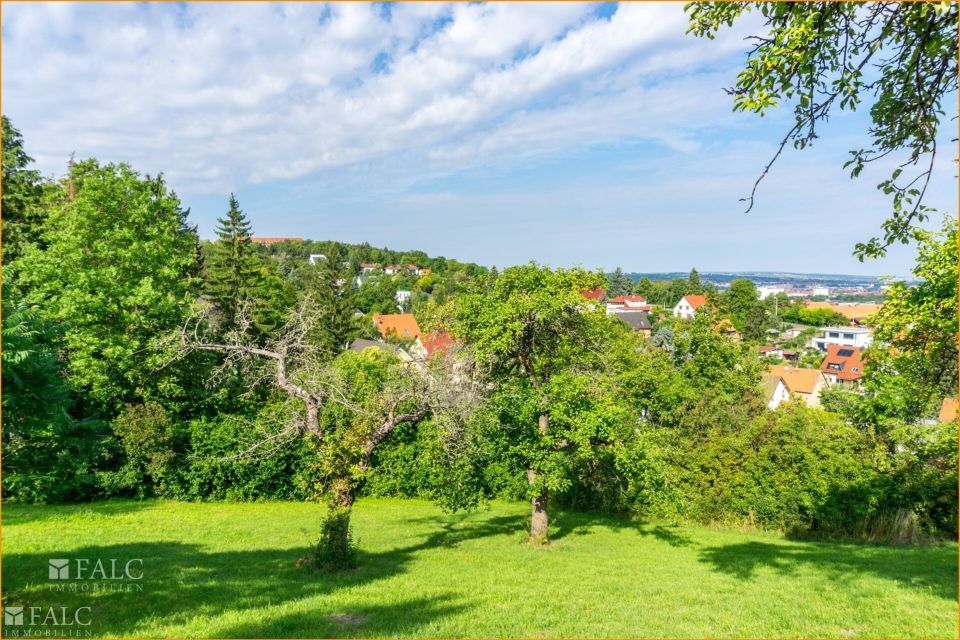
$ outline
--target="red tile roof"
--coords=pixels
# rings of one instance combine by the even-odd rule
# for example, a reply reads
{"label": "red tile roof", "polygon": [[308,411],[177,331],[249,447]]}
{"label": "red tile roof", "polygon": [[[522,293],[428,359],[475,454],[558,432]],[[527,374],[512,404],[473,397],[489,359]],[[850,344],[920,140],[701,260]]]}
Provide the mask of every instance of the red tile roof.
{"label": "red tile roof", "polygon": [[428,358],[436,353],[444,354],[451,347],[455,344],[453,339],[448,332],[441,332],[433,334],[424,334],[419,338]]}
{"label": "red tile roof", "polygon": [[836,375],[839,380],[846,381],[859,380],[863,374],[863,363],[861,359],[861,350],[856,347],[832,344],[827,344],[827,355],[822,362],[820,370],[825,373]]}
{"label": "red tile roof", "polygon": [[580,291],[581,295],[587,298],[598,300],[601,300],[605,294],[605,290],[601,288],[590,290],[585,289]]}
{"label": "red tile roof", "polygon": [[622,295],[614,298],[609,302],[615,303],[638,302],[646,302],[646,300],[643,296],[637,295]]}
{"label": "red tile roof", "polygon": [[403,339],[412,339],[420,336],[420,330],[415,318],[412,314],[374,314],[372,317],[374,323],[379,332],[383,337],[387,337],[392,334],[396,337]]}
{"label": "red tile roof", "polygon": [[684,296],[687,302],[693,309],[697,309],[702,306],[706,303],[706,296],[702,295],[693,294],[689,294]]}
{"label": "red tile roof", "polygon": [[787,365],[772,365],[767,369],[768,373],[781,377],[791,393],[795,393],[812,394],[816,392],[819,385],[822,381],[822,373],[816,369],[804,368],[800,368]]}

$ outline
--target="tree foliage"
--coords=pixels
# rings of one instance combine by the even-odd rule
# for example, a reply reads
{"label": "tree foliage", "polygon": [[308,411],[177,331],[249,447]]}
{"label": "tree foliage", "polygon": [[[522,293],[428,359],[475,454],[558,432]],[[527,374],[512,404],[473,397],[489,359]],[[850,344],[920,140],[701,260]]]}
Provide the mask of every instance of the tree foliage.
{"label": "tree foliage", "polygon": [[794,123],[745,199],[751,209],[760,183],[789,143],[801,150],[819,138],[821,126],[835,110],[855,110],[866,100],[870,109],[869,146],[851,151],[851,158],[845,165],[856,178],[867,165],[891,155],[899,164],[877,187],[892,198],[892,210],[882,225],[883,234],[856,245],[855,254],[860,258],[884,255],[890,244],[909,242],[918,223],[927,219],[932,210],[923,203],[938,151],[944,97],[957,90],[957,44],[958,10],[957,3],[841,2],[770,2],[750,3],[689,3],[690,33],[711,38],[746,13],[757,10],[764,18],[765,33],[751,37],[754,44],[732,90],[735,110],[763,114],[784,104],[793,106]]}
{"label": "tree foliage", "polygon": [[39,171],[29,167],[34,160],[26,153],[21,132],[14,127],[5,114],[2,118],[2,188],[2,231],[3,263],[7,264],[18,257],[23,251],[26,245],[40,242],[45,210],[42,203],[44,187]]}
{"label": "tree foliage", "polygon": [[162,178],[142,177],[127,165],[101,165],[93,160],[76,163],[52,202],[43,236],[46,249],[31,245],[11,269],[13,288],[27,304],[36,305],[43,317],[64,327],[61,343],[66,359],[65,371],[72,388],[80,390],[94,411],[115,412],[126,403],[163,394],[180,395],[175,371],[156,369],[156,355],[151,350],[151,342],[181,323],[197,285],[197,237],[177,196],[168,190]]}

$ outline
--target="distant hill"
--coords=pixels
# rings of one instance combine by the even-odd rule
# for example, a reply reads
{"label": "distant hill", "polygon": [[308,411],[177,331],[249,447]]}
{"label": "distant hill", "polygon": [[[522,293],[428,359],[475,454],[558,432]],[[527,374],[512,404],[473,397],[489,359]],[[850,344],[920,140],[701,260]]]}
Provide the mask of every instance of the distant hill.
{"label": "distant hill", "polygon": [[[875,288],[879,289],[882,280],[875,276],[863,276],[843,274],[809,274],[782,272],[757,272],[698,272],[702,281],[720,285],[724,285],[738,278],[747,278],[759,285],[792,285],[796,287],[801,287],[805,285],[815,285],[833,287],[851,287],[855,286]],[[678,278],[686,279],[690,272],[667,272],[637,273],[628,274],[635,282],[645,277],[651,280],[672,280]]]}

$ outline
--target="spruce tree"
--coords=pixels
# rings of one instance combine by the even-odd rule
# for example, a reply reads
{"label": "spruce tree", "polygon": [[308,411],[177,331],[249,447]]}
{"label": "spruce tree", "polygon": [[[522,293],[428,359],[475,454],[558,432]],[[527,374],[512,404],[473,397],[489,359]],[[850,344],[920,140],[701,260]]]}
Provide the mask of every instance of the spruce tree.
{"label": "spruce tree", "polygon": [[692,268],[688,278],[688,294],[699,294],[703,293],[703,286],[699,274],[695,268]]}
{"label": "spruce tree", "polygon": [[356,313],[353,285],[352,281],[342,268],[342,258],[336,247],[330,247],[325,259],[318,261],[307,280],[307,293],[325,321],[315,328],[310,337],[312,343],[322,348],[330,358],[344,351],[359,334],[361,328]]}
{"label": "spruce tree", "polygon": [[206,292],[209,297],[223,313],[224,323],[223,329],[227,330],[235,327],[239,308],[247,298],[258,277],[258,263],[251,243],[252,227],[244,212],[240,209],[237,199],[231,194],[226,217],[218,219],[217,233],[218,239],[213,245],[207,267]]}
{"label": "spruce tree", "polygon": [[634,286],[632,278],[623,272],[620,266],[617,266],[613,272],[607,276],[608,283],[607,286],[607,297],[611,298],[629,294]]}

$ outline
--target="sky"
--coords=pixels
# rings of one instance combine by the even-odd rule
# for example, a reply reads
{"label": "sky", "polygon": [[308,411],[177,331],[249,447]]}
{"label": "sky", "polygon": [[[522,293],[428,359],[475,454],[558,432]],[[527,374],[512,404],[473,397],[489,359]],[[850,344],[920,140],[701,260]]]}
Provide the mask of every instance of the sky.
{"label": "sky", "polygon": [[[914,257],[912,248],[895,248],[884,260],[861,263],[850,255],[855,244],[877,234],[890,203],[875,187],[890,167],[870,167],[855,181],[841,168],[850,150],[867,146],[868,113],[837,113],[813,149],[787,151],[760,188],[755,208],[747,214],[742,201],[793,119],[787,109],[759,116],[734,112],[727,92],[745,58],[745,36],[763,28],[753,15],[711,41],[687,35],[683,3],[585,3],[447,4],[434,2],[391,4],[156,3],[2,3],[2,104],[44,174],[62,176],[70,154],[129,164],[145,174],[163,173],[188,208],[201,236],[209,239],[232,191],[260,235],[328,239],[408,249],[501,267],[535,260],[550,265],[640,271],[778,271],[906,276]],[[939,162],[927,202],[956,216],[957,186],[952,156]],[[956,95],[946,109],[956,111]]]}

